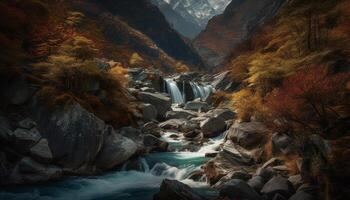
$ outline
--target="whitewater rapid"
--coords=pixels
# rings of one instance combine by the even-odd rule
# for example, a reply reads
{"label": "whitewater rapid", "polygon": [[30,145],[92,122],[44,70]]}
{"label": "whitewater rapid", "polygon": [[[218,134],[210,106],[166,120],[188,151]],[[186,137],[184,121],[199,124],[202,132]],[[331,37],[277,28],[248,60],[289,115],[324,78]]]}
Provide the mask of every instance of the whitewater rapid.
{"label": "whitewater rapid", "polygon": [[202,164],[208,160],[205,156],[206,153],[210,153],[217,152],[222,142],[222,136],[211,139],[207,142],[196,152],[181,151],[181,147],[183,147],[187,142],[181,137],[177,140],[171,138],[172,132],[167,132],[162,137],[163,140],[169,142],[170,146],[176,150],[173,152],[153,153],[149,155],[139,158],[139,164],[141,167],[142,171],[128,170],[124,166],[124,170],[112,172],[103,175],[90,177],[74,177],[58,182],[41,185],[15,187],[0,189],[0,199],[13,200],[68,200],[70,199],[81,200],[147,200],[152,199],[154,194],[158,191],[161,183],[165,178],[178,180],[190,186],[199,192],[209,196],[215,196],[216,192],[209,188],[209,186],[205,181],[197,182],[187,178],[191,173],[199,169]]}

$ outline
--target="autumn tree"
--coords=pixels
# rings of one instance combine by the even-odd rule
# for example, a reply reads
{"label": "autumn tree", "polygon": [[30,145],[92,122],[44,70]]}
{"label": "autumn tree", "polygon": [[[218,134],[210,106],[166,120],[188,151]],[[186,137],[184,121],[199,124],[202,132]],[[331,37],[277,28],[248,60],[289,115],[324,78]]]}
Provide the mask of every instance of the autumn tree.
{"label": "autumn tree", "polygon": [[348,120],[349,110],[348,98],[345,87],[346,83],[349,79],[349,74],[345,73],[339,74],[333,74],[325,67],[317,67],[306,70],[300,71],[289,77],[284,81],[281,87],[276,89],[268,96],[266,104],[270,111],[272,116],[272,120],[277,120],[277,124],[281,127],[296,131],[301,131],[319,134],[327,136],[332,133],[339,133],[339,128],[347,128],[340,126],[346,124],[343,120]]}

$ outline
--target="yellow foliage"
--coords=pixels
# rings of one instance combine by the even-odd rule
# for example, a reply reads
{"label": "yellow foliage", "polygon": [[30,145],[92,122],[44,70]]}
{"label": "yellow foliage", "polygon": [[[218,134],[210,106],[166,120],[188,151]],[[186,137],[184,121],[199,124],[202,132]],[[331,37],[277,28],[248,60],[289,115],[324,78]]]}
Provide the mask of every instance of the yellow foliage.
{"label": "yellow foliage", "polygon": [[129,64],[131,65],[135,65],[140,64],[144,61],[142,57],[137,53],[133,53],[130,58],[129,60]]}
{"label": "yellow foliage", "polygon": [[116,65],[116,66],[112,68],[109,72],[112,76],[118,80],[123,86],[127,86],[130,80],[129,81],[128,71],[126,69],[119,65]]}
{"label": "yellow foliage", "polygon": [[238,118],[243,121],[250,121],[252,117],[254,117],[258,119],[261,119],[264,114],[266,109],[263,103],[263,99],[260,94],[257,93],[248,88],[240,90],[232,95],[232,102],[234,109],[237,113]]}
{"label": "yellow foliage", "polygon": [[176,72],[181,73],[182,72],[186,72],[190,71],[189,67],[187,65],[180,62],[178,62],[175,67]]}

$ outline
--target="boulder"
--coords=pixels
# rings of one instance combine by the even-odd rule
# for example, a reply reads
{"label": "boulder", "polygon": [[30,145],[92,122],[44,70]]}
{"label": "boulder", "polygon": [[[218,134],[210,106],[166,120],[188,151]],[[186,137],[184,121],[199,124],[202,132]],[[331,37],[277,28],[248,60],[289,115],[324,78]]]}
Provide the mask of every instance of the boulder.
{"label": "boulder", "polygon": [[147,122],[154,120],[158,119],[157,118],[158,113],[156,107],[150,104],[143,104],[141,110],[142,108],[143,119]]}
{"label": "boulder", "polygon": [[138,99],[143,102],[146,103],[150,104],[154,106],[158,112],[158,118],[160,119],[164,119],[166,116],[166,112],[171,110],[171,107],[172,103],[171,98],[168,97],[162,94],[158,93],[140,92],[138,95]]}
{"label": "boulder", "polygon": [[205,114],[208,116],[215,117],[219,117],[224,119],[225,121],[229,120],[233,120],[236,114],[236,113],[229,109],[225,108],[219,108],[212,110]]}
{"label": "boulder", "polygon": [[186,138],[193,138],[197,137],[200,133],[199,131],[195,130],[187,132],[186,132],[182,135]]}
{"label": "boulder", "polygon": [[45,163],[49,163],[52,159],[53,158],[51,150],[48,143],[47,139],[41,139],[40,141],[31,148],[30,149],[30,153],[31,157],[32,157],[38,161],[41,162]]}
{"label": "boulder", "polygon": [[205,137],[209,138],[214,137],[223,132],[226,130],[226,124],[224,119],[219,117],[212,117],[200,123],[200,127],[203,133],[204,137]]}
{"label": "boulder", "polygon": [[185,110],[202,111],[204,111],[204,112],[209,110],[210,109],[210,105],[209,107],[208,103],[200,101],[190,101],[186,103],[184,107]]}
{"label": "boulder", "polygon": [[229,173],[220,179],[214,186],[214,188],[217,188],[224,184],[233,179],[239,179],[245,181],[250,180],[252,176],[248,173],[244,171],[240,170],[236,170],[238,171],[233,171]]}
{"label": "boulder", "polygon": [[287,179],[280,176],[275,176],[265,184],[261,191],[261,193],[267,195],[269,199],[270,197],[271,199],[277,194],[279,194],[288,199],[289,197],[293,195],[295,191],[292,184]]}
{"label": "boulder", "polygon": [[56,166],[52,165],[44,165],[37,162],[28,157],[24,157],[17,165],[13,171],[10,177],[11,181],[18,184],[21,183],[21,184],[26,183],[26,184],[33,183],[45,182],[51,180],[55,180],[59,178],[63,175],[63,173],[62,169]]}
{"label": "boulder", "polygon": [[237,123],[232,126],[231,127],[228,132],[226,136],[226,139],[231,140],[236,143],[245,148],[249,149],[254,148],[262,143],[263,140],[266,132],[267,132],[267,128],[262,123],[258,122],[244,122],[242,123]]}
{"label": "boulder", "polygon": [[[80,172],[79,168],[89,165],[92,165],[103,144],[106,125],[102,120],[86,110],[77,103],[73,103],[72,105],[68,105],[63,108],[62,107],[51,111],[41,107],[34,109],[37,113],[36,117],[37,127],[49,144],[52,152],[53,158],[58,164],[65,168],[71,169]],[[85,173],[84,169],[88,169],[84,167],[81,173]]]}
{"label": "boulder", "polygon": [[162,183],[160,189],[158,193],[154,195],[153,199],[156,200],[202,200],[206,199],[192,189],[188,186],[187,185],[175,180],[171,180],[165,179]]}
{"label": "boulder", "polygon": [[232,180],[226,183],[222,186],[221,187],[220,192],[220,196],[223,197],[227,197],[230,199],[238,199],[257,200],[262,200],[263,198],[252,188],[245,182],[243,180],[237,179],[232,179]]}
{"label": "boulder", "polygon": [[265,181],[263,177],[261,176],[256,176],[252,177],[252,178],[248,180],[247,184],[255,190],[255,191],[260,192],[260,191],[263,187],[266,182]]}
{"label": "boulder", "polygon": [[186,111],[181,111],[182,110],[178,111],[168,111],[166,114],[166,119],[188,119],[195,116],[195,115],[190,112]]}
{"label": "boulder", "polygon": [[149,122],[143,125],[141,129],[142,134],[150,134],[159,138],[160,136],[161,138],[162,131],[160,127],[159,128],[158,124],[152,121],[150,122]]}
{"label": "boulder", "polygon": [[28,153],[29,149],[37,143],[38,143],[41,138],[41,134],[39,132],[36,128],[33,128],[29,130],[21,128],[17,128],[15,131],[10,133],[9,137],[12,144],[15,148],[18,151],[22,153]]}
{"label": "boulder", "polygon": [[315,200],[316,198],[312,195],[304,191],[297,191],[296,193],[289,198],[289,200]]}
{"label": "boulder", "polygon": [[278,133],[274,133],[272,136],[272,143],[274,151],[279,152],[281,152],[285,154],[291,153],[293,150],[293,139],[287,135],[285,134]]}
{"label": "boulder", "polygon": [[169,150],[168,149],[169,144],[167,142],[163,141],[152,135],[145,135],[143,139],[144,146],[150,148],[151,151],[165,152]]}
{"label": "boulder", "polygon": [[211,85],[217,90],[227,91],[230,92],[234,91],[237,87],[237,84],[233,83],[229,77],[229,71],[225,71],[215,76],[213,81]]}
{"label": "boulder", "polygon": [[295,190],[297,190],[303,183],[303,182],[302,178],[300,174],[297,175],[291,176],[287,179],[292,183],[292,186],[293,184]]}
{"label": "boulder", "polygon": [[29,118],[25,118],[27,119],[21,120],[22,121],[18,122],[18,126],[21,128],[30,130],[31,129],[35,127],[36,127],[37,123],[36,125],[36,122]]}
{"label": "boulder", "polygon": [[195,122],[191,120],[183,119],[171,119],[169,120],[168,120],[159,124],[159,127],[164,129],[171,130],[177,130],[183,132],[188,132],[193,131],[199,127],[198,123]]}
{"label": "boulder", "polygon": [[12,133],[10,124],[9,120],[5,117],[0,115],[0,139],[3,140],[9,140],[9,137]]}
{"label": "boulder", "polygon": [[134,155],[138,148],[137,144],[130,139],[121,135],[116,133],[113,129],[114,128],[108,128],[107,132],[108,132],[104,140],[103,146],[96,159],[96,164],[97,168],[104,170],[108,170],[123,163],[129,159],[130,157]]}
{"label": "boulder", "polygon": [[235,144],[231,141],[229,140],[225,142],[223,146],[223,153],[225,153],[228,155],[237,162],[241,164],[247,165],[251,165],[254,164],[255,151],[249,151],[244,149],[238,145]]}

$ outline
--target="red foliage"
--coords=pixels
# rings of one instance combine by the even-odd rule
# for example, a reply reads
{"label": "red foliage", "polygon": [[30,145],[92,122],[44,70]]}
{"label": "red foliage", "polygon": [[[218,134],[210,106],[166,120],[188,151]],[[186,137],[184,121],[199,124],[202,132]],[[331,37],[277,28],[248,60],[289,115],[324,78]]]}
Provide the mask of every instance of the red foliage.
{"label": "red foliage", "polygon": [[347,107],[345,89],[346,82],[349,78],[349,74],[345,73],[334,74],[330,74],[326,67],[316,67],[304,71],[300,71],[286,79],[281,87],[272,92],[267,99],[267,105],[274,119],[278,119],[279,123],[290,128],[296,128],[295,125],[304,130],[307,130],[313,133],[327,134],[338,126],[338,121],[345,117],[340,114],[342,108]]}

